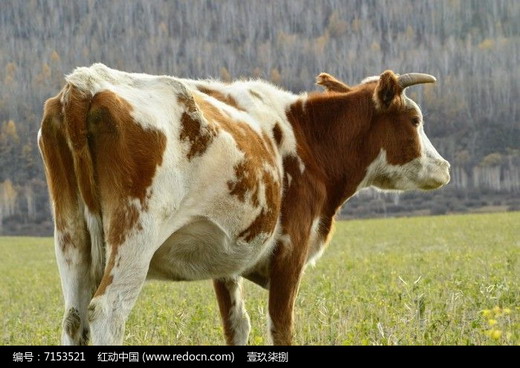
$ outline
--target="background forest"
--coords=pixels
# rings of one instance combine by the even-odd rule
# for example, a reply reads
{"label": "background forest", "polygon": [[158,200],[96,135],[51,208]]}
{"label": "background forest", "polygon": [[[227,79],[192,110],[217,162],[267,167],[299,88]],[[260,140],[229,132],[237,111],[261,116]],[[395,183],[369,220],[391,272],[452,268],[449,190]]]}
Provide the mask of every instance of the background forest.
{"label": "background forest", "polygon": [[74,67],[99,62],[124,70],[196,78],[263,78],[294,92],[314,90],[314,77],[324,70],[352,84],[388,69],[403,73],[416,71],[436,75],[438,83],[410,89],[409,95],[420,103],[425,114],[427,133],[441,154],[452,163],[452,182],[443,190],[430,193],[385,194],[368,191],[351,200],[342,212],[345,217],[358,217],[520,209],[520,0],[452,0],[430,1],[380,0],[260,1],[222,0],[218,1],[112,0],[1,0],[0,5],[0,194],[0,234],[51,234],[52,224],[44,175],[36,141],[44,100],[57,94],[63,83],[63,75],[71,72]]}

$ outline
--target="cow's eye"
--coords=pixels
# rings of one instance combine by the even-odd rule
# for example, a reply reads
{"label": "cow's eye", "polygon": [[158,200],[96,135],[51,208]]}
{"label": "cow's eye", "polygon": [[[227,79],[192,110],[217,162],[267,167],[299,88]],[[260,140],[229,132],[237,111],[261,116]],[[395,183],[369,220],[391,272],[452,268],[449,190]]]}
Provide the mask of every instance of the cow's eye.
{"label": "cow's eye", "polygon": [[416,127],[418,127],[419,126],[421,121],[419,117],[413,117],[411,121],[413,126]]}

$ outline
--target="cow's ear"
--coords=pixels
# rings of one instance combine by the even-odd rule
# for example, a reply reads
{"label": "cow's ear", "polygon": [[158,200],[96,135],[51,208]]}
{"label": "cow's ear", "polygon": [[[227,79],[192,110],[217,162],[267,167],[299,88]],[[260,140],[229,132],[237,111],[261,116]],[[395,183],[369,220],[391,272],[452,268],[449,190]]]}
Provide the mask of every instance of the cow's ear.
{"label": "cow's ear", "polygon": [[340,81],[331,75],[327,73],[320,73],[316,78],[316,84],[324,87],[326,91],[331,92],[340,92],[345,93],[351,91],[351,87],[344,83]]}
{"label": "cow's ear", "polygon": [[388,70],[381,74],[381,75],[375,90],[374,95],[374,100],[378,109],[383,110],[387,110],[393,107],[396,107],[400,105],[402,101],[402,97],[401,97],[403,90],[399,82],[398,77],[393,71]]}

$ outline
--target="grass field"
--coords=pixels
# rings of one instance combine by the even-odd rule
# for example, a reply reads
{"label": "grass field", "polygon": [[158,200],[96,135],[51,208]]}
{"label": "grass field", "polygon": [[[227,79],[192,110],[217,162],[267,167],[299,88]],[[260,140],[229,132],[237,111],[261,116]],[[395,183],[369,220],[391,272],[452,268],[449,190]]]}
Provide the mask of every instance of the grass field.
{"label": "grass field", "polygon": [[[296,344],[385,344],[426,345],[453,344],[520,344],[520,211],[510,213],[337,222],[335,236],[324,255],[314,268],[308,268],[304,277],[296,307]],[[11,238],[0,238],[0,317],[0,344],[58,344],[62,314],[62,297],[52,242],[49,238]],[[210,281],[186,283],[147,282],[126,326],[125,344],[220,344],[224,342],[215,298]],[[266,292],[255,285],[245,282],[246,304],[252,321],[251,344],[264,344],[268,342],[266,335]]]}

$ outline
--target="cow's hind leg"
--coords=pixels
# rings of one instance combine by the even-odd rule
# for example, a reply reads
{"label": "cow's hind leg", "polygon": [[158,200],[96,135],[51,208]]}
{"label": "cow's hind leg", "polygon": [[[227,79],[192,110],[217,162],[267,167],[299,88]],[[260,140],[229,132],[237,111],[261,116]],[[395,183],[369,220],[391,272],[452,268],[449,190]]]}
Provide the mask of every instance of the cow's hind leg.
{"label": "cow's hind leg", "polygon": [[55,239],[56,257],[61,278],[65,305],[61,343],[65,345],[87,345],[89,338],[89,330],[87,314],[87,307],[95,289],[95,282],[91,274],[90,239],[84,221],[78,217],[76,221],[70,221],[66,225],[61,223],[55,230]]}
{"label": "cow's hind leg", "polygon": [[216,293],[224,330],[226,341],[228,345],[243,345],[247,344],[250,328],[250,320],[245,307],[242,294],[242,277],[234,277],[236,278],[214,279],[214,288]]}
{"label": "cow's hind leg", "polygon": [[45,165],[45,172],[51,198],[55,224],[54,238],[56,258],[59,269],[65,305],[65,310],[61,340],[62,344],[87,344],[89,331],[87,316],[87,307],[96,287],[95,274],[92,270],[92,260],[91,237],[88,230],[89,225],[85,220],[83,204],[79,192],[77,180],[74,171],[74,160],[66,137],[63,119],[63,107],[60,101],[61,95],[46,101],[44,117],[39,134],[38,143]]}
{"label": "cow's hind leg", "polygon": [[[126,234],[120,234],[116,236],[108,236],[107,241],[108,255],[104,274],[100,284],[88,308],[91,336],[93,345],[120,345],[123,341],[126,320],[135,303],[146,278],[151,258],[158,247],[155,230],[150,227],[145,231],[141,226],[137,228],[129,229]],[[123,240],[120,244],[117,240]]]}

